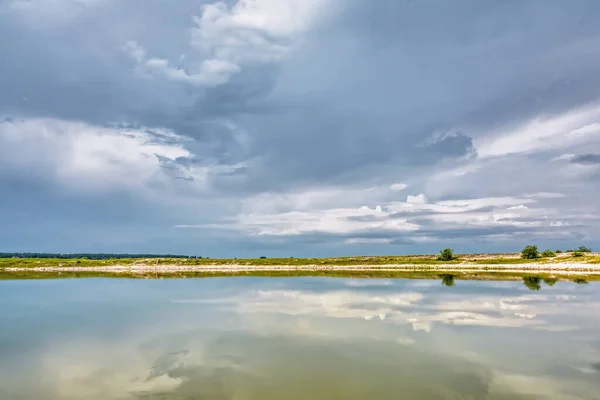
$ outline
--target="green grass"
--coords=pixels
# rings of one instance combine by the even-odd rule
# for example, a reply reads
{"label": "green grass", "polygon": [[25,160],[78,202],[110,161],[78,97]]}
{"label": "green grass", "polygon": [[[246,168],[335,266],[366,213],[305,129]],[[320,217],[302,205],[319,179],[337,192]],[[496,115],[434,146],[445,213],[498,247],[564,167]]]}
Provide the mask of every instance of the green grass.
{"label": "green grass", "polygon": [[0,258],[0,268],[19,267],[17,268],[36,267],[72,266],[74,267],[122,265],[126,266],[138,264],[155,265],[228,265],[233,264],[253,266],[261,266],[280,265],[291,266],[314,265],[358,265],[365,264],[374,265],[397,264],[425,264],[430,265],[452,263],[460,263],[459,259],[448,262],[436,260],[436,256],[404,256],[380,257],[350,257],[328,258],[271,258],[239,259],[191,259],[169,258],[145,259],[119,259],[99,260],[77,259],[50,259]]}
{"label": "green grass", "polygon": [[[499,264],[508,264],[525,265],[531,263],[550,264],[564,262],[573,262],[591,264],[600,264],[600,256],[588,254],[576,258],[572,253],[564,253],[552,258],[541,258],[530,260],[520,258],[518,254],[500,254],[496,256],[487,254],[463,254],[450,261],[439,261],[435,255],[388,256],[376,256],[321,258],[265,258],[243,259],[193,259],[181,258],[133,259],[116,259],[100,260],[76,259],[0,258],[0,279],[32,279],[86,277],[162,278],[203,277],[228,276],[316,276],[382,278],[437,279],[440,274],[451,274],[457,279],[520,279],[531,275],[510,273],[490,273],[486,271],[472,271],[460,273],[439,271],[432,271],[427,267],[443,264],[456,265],[459,269],[462,264],[493,266]],[[306,271],[270,271],[208,272],[208,271],[149,273],[125,273],[86,271],[53,272],[23,271],[6,271],[7,268],[64,267],[106,267],[118,265],[131,266],[137,264],[151,265],[198,266],[209,265],[213,266],[237,264],[243,266],[305,266],[309,265],[324,266],[341,266],[368,265],[376,268],[359,271],[346,270],[328,271],[324,270]],[[403,271],[389,271],[385,267],[399,264],[411,265],[413,270]],[[540,278],[569,280],[574,278],[558,273]],[[600,276],[582,273],[577,277],[586,280],[599,280]]]}
{"label": "green grass", "polygon": [[118,265],[128,266],[137,264],[156,265],[182,265],[186,266],[219,265],[268,266],[272,265],[293,266],[315,265],[328,266],[379,265],[407,264],[414,265],[467,264],[487,265],[508,264],[549,263],[572,262],[596,264],[600,263],[600,256],[588,255],[574,256],[570,253],[564,253],[559,256],[550,258],[525,259],[519,258],[518,254],[510,255],[499,255],[490,259],[490,255],[474,254],[455,255],[455,258],[450,261],[441,261],[434,255],[384,256],[341,257],[329,258],[264,258],[242,259],[210,259],[166,258],[144,259],[133,258],[98,260],[80,259],[0,258],[0,268],[57,267],[96,267]]}

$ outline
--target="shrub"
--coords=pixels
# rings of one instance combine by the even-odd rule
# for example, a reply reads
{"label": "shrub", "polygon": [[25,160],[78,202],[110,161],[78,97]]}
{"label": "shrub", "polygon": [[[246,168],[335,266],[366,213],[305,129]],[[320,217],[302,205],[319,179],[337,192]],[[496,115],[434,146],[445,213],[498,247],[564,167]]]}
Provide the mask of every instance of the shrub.
{"label": "shrub", "polygon": [[584,280],[586,279],[576,278],[578,279],[574,279],[573,282],[577,284],[588,284],[588,281]]}
{"label": "shrub", "polygon": [[556,252],[554,253],[558,254],[562,253],[562,250],[558,249],[554,251]]}
{"label": "shrub", "polygon": [[590,252],[592,251],[591,248],[589,248],[584,246],[580,246],[576,249],[574,250],[577,252]]}
{"label": "shrub", "polygon": [[548,249],[545,249],[541,254],[542,257],[555,257],[556,255],[555,253]]}
{"label": "shrub", "polygon": [[260,259],[265,259],[268,257],[264,256],[261,256]]}
{"label": "shrub", "polygon": [[529,245],[522,249],[521,254],[521,258],[526,259],[532,259],[539,258],[540,256],[536,245]]}
{"label": "shrub", "polygon": [[583,255],[583,253],[581,252],[576,251],[572,253],[572,256],[575,257],[582,257]]}
{"label": "shrub", "polygon": [[440,251],[440,256],[438,256],[437,260],[444,261],[450,261],[454,259],[453,250],[449,248],[446,248]]}

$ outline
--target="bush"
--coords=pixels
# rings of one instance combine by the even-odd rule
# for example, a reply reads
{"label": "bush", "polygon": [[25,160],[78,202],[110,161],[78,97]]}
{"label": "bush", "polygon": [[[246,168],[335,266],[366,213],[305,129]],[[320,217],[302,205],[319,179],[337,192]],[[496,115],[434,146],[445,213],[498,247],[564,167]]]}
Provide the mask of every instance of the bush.
{"label": "bush", "polygon": [[449,248],[446,248],[440,251],[440,256],[438,256],[437,260],[444,261],[450,261],[454,259],[453,250]]}
{"label": "bush", "polygon": [[545,249],[541,254],[542,257],[555,257],[556,255],[555,253],[548,249]]}
{"label": "bush", "polygon": [[572,256],[575,257],[582,257],[583,255],[583,253],[581,252],[576,251],[572,253]]}
{"label": "bush", "polygon": [[521,252],[521,258],[526,259],[532,259],[539,258],[540,256],[536,245],[527,245]]}
{"label": "bush", "polygon": [[582,285],[583,284],[589,284],[587,283],[589,282],[584,279],[578,278],[573,280],[574,283]]}
{"label": "bush", "polygon": [[260,259],[265,259],[268,257],[264,256],[261,256]]}
{"label": "bush", "polygon": [[580,246],[576,249],[574,250],[577,252],[590,252],[592,251],[591,248],[589,248],[584,246]]}
{"label": "bush", "polygon": [[558,254],[562,253],[562,250],[558,249],[554,251],[556,252],[554,253]]}

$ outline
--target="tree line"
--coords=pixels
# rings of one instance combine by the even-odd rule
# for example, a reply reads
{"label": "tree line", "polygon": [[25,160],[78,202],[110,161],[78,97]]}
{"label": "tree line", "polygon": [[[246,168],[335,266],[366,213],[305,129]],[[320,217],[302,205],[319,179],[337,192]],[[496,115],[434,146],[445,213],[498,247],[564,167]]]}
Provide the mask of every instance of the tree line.
{"label": "tree line", "polygon": [[82,259],[97,260],[120,259],[164,258],[185,258],[200,259],[203,257],[197,256],[178,255],[168,254],[125,254],[103,253],[42,253],[36,252],[32,253],[6,252],[0,252],[0,258],[28,258],[47,259],[51,258],[58,259]]}

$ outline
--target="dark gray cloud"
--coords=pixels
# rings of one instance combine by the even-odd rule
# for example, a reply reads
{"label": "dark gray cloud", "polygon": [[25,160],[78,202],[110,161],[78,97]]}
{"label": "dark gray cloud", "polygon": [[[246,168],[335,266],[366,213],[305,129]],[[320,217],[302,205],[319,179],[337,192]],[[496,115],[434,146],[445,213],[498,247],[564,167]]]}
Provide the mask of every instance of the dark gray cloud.
{"label": "dark gray cloud", "polygon": [[583,154],[572,157],[570,160],[571,163],[579,164],[590,165],[600,164],[600,155],[598,154]]}

